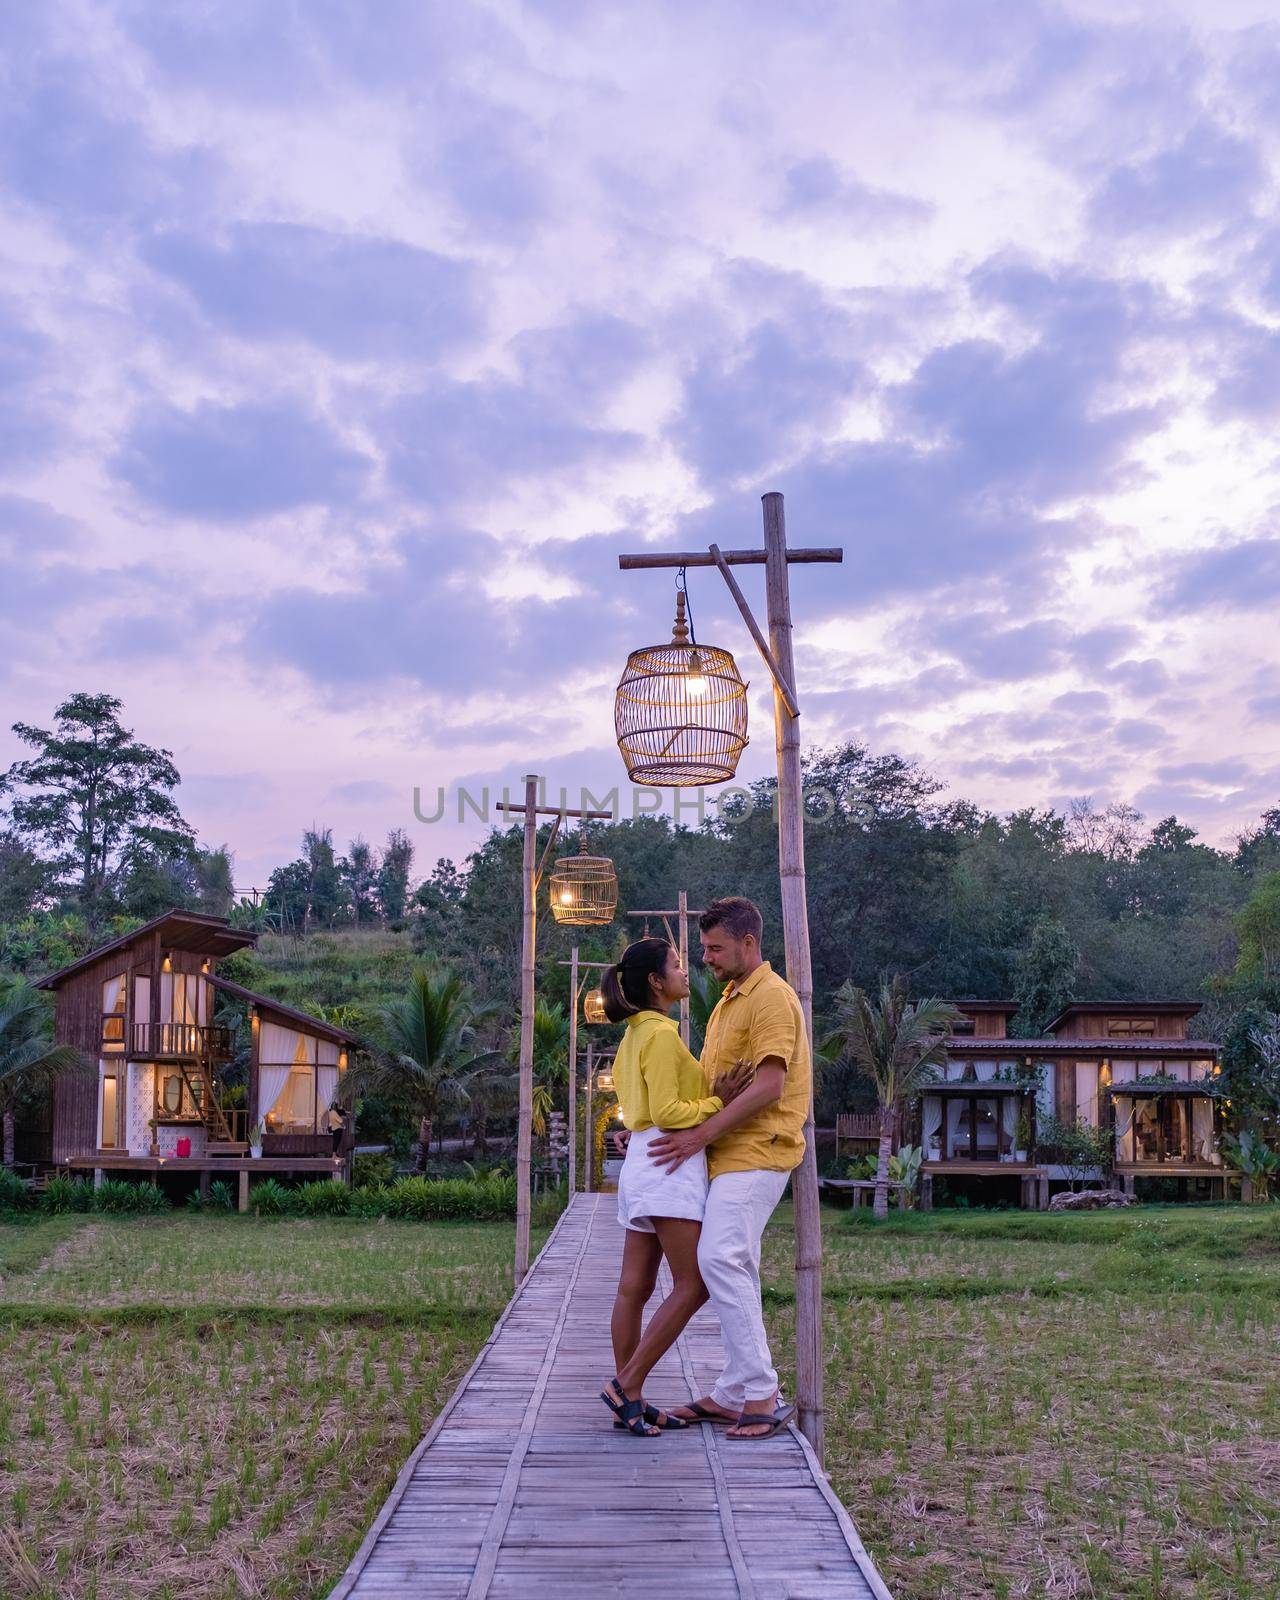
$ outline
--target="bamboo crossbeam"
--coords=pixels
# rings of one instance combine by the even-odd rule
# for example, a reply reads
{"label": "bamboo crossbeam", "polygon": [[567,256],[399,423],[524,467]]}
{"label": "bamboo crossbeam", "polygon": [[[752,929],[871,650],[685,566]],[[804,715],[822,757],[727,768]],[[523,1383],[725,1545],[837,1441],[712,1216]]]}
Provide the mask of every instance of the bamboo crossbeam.
{"label": "bamboo crossbeam", "polygon": [[[618,558],[620,570],[713,566],[717,563],[708,551],[687,552],[642,553],[620,554]],[[787,564],[842,563],[844,550],[840,547],[817,547],[787,550],[786,555]],[[723,560],[730,565],[765,565],[769,556],[764,548],[722,551]]]}

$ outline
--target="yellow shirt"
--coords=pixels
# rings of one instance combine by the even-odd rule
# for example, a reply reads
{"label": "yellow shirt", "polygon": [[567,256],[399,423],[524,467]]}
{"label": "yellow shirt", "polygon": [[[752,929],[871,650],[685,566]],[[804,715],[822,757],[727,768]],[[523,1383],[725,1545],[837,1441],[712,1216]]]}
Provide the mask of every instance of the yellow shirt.
{"label": "yellow shirt", "polygon": [[700,1065],[684,1045],[675,1020],[656,1011],[645,1010],[626,1018],[626,1032],[616,1054],[613,1071],[614,1085],[627,1129],[637,1132],[652,1128],[677,1129],[697,1126],[723,1107],[720,1097],[708,1094]]}
{"label": "yellow shirt", "polygon": [[787,1068],[782,1098],[713,1142],[707,1151],[709,1177],[726,1172],[763,1169],[789,1172],[801,1162],[805,1147],[803,1128],[811,1107],[812,1071],[808,1039],[800,1002],[793,988],[764,961],[739,986],[731,982],[709,1018],[702,1056],[704,1083],[708,1085],[742,1058],[757,1066],[767,1057],[781,1058]]}

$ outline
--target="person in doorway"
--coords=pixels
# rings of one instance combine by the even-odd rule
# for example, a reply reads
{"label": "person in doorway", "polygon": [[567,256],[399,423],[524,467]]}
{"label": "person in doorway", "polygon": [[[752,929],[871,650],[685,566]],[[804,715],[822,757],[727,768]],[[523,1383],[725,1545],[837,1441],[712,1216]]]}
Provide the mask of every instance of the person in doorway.
{"label": "person in doorway", "polygon": [[708,1022],[702,1057],[704,1081],[712,1081],[730,1065],[744,1059],[754,1068],[752,1082],[721,1110],[691,1126],[666,1132],[648,1143],[646,1156],[662,1170],[676,1177],[686,1163],[707,1161],[709,1188],[697,1254],[700,1271],[720,1320],[725,1350],[724,1368],[710,1393],[671,1413],[676,1420],[729,1424],[729,1438],[766,1439],[791,1419],[795,1408],[782,1400],[764,1326],[760,1287],[760,1256],[763,1231],[804,1153],[804,1129],[811,1103],[812,1075],[807,1028],[798,995],[761,955],[763,921],[757,906],[743,897],[726,897],[712,902],[699,918],[703,961],[726,987]]}
{"label": "person in doorway", "polygon": [[[616,1375],[603,1386],[600,1397],[615,1414],[615,1425],[640,1438],[689,1424],[643,1402],[643,1382],[708,1296],[698,1269],[698,1243],[708,1186],[705,1156],[700,1153],[666,1172],[647,1158],[650,1146],[671,1130],[692,1128],[721,1111],[746,1085],[749,1075],[745,1067],[727,1071],[713,1084],[706,1084],[699,1063],[685,1047],[669,1010],[690,991],[677,951],[664,939],[645,938],[630,945],[617,963],[605,970],[600,987],[608,1020],[627,1024],[615,1058],[612,1078],[629,1137],[618,1187],[618,1218],[626,1231],[620,1276],[611,1322]],[[675,1285],[642,1332],[642,1313],[655,1289],[659,1267],[665,1256]]]}

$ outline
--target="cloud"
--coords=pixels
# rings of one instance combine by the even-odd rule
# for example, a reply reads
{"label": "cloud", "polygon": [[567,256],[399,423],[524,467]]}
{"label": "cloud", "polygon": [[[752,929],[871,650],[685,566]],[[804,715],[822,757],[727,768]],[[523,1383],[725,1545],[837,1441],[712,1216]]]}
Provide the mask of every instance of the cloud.
{"label": "cloud", "polygon": [[140,123],[120,113],[112,102],[130,104],[130,98],[97,91],[71,67],[28,57],[10,77],[8,94],[0,103],[0,175],[11,192],[31,204],[54,211],[63,227],[75,221],[118,228],[173,208],[179,200],[199,194],[206,205],[217,182],[220,170],[210,153],[191,143],[162,147]]}
{"label": "cloud", "polygon": [[143,414],[131,427],[112,469],[144,498],[164,510],[208,519],[234,521],[319,503],[348,505],[359,495],[371,465],[367,457],[345,446],[325,422],[279,401],[225,406],[206,400],[189,411],[163,407]]}
{"label": "cloud", "polygon": [[470,382],[438,381],[430,387],[391,402],[383,415],[381,439],[387,449],[390,472],[403,489],[431,504],[444,497],[465,502],[484,498],[505,483],[596,463],[620,461],[640,448],[641,437],[630,432],[591,426],[577,420],[574,408],[507,379],[489,378]]}
{"label": "cloud", "polygon": [[351,782],[336,786],[330,790],[328,798],[335,801],[352,804],[374,803],[398,797],[399,792],[393,785],[379,780],[356,780]]}
{"label": "cloud", "polygon": [[1280,595],[1280,539],[1262,535],[1228,544],[1222,544],[1184,555],[1172,566],[1172,574],[1159,589],[1158,598],[1176,614],[1198,613],[1211,608],[1246,610],[1272,605]]}
{"label": "cloud", "polygon": [[0,470],[40,459],[50,451],[55,439],[55,422],[43,393],[43,379],[52,350],[51,341],[33,325],[20,306],[0,299]]}
{"label": "cloud", "polygon": [[784,173],[782,194],[777,208],[780,215],[800,218],[811,217],[819,221],[842,221],[855,226],[889,228],[930,220],[935,212],[934,206],[925,201],[866,184],[841,170],[828,156],[814,156],[791,164]]}
{"label": "cloud", "polygon": [[470,264],[390,239],[340,234],[292,223],[235,224],[219,236],[192,230],[164,230],[145,241],[143,252],[148,264],[185,288],[212,320],[245,340],[299,337],[340,359],[432,360],[477,336],[482,320],[477,274]]}
{"label": "cloud", "polygon": [[1115,167],[1092,195],[1088,208],[1091,224],[1106,231],[1167,236],[1218,228],[1247,214],[1267,175],[1257,148],[1207,120],[1187,130],[1178,141],[1146,158]]}
{"label": "cloud", "polygon": [[736,263],[717,281],[717,295],[742,299],[750,320],[739,330],[717,312],[697,330],[697,353],[683,382],[683,401],[668,430],[674,444],[710,486],[734,479],[751,479],[806,444],[836,421],[842,409],[870,388],[868,371],[856,351],[857,327],[849,312],[801,275],[772,272],[754,264]]}

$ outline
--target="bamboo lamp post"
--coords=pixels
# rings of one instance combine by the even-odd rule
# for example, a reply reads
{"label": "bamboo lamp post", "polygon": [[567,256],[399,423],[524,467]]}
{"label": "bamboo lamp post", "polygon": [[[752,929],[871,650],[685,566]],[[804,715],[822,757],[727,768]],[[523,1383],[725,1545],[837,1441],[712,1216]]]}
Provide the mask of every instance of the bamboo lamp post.
{"label": "bamboo lamp post", "polygon": [[[499,802],[500,809],[523,816],[522,884],[523,888],[519,1063],[519,1100],[517,1150],[517,1204],[514,1281],[517,1288],[528,1271],[531,1206],[532,1113],[534,993],[537,893],[547,861],[565,817],[613,820],[611,811],[579,811],[538,804],[539,779],[536,774],[525,776],[525,803]],[[550,836],[540,861],[536,859],[537,818],[542,815],[555,818]]]}
{"label": "bamboo lamp post", "polygon": [[[719,570],[773,679],[775,736],[778,777],[778,838],[786,976],[800,999],[812,1052],[812,976],[805,882],[802,781],[789,588],[789,565],[843,561],[841,547],[788,550],[781,493],[763,495],[764,548],[722,551],[714,543],[705,552],[620,554],[619,565],[623,570],[714,566]],[[795,1226],[797,1400],[800,1426],[821,1461],[824,1453],[821,1317],[821,1236],[811,1102],[805,1126],[805,1156],[792,1177]],[[682,760],[686,747],[697,747],[698,729],[668,728],[663,742],[623,737],[633,713],[622,701],[634,698],[632,663],[647,652],[633,652],[619,686],[615,713],[621,753],[631,775],[637,747],[647,755],[645,780],[657,786],[723,781],[734,771],[714,775],[704,770],[694,777],[682,774],[699,770],[698,762]],[[742,564],[765,566],[768,638],[758,625],[731,569]],[[745,690],[743,696],[740,750],[746,741]],[[677,631],[683,608],[678,606]]]}
{"label": "bamboo lamp post", "polygon": [[588,1023],[601,1023],[607,1020],[603,1008],[603,1000],[598,988],[589,990],[584,998],[582,991],[590,971],[605,969],[610,963],[583,961],[580,957],[579,947],[574,944],[569,962],[561,960],[559,964],[570,966],[570,991],[571,997],[568,1075],[568,1123],[570,1131],[567,1184],[570,1196],[575,1193],[577,1173],[576,1102],[578,1005],[582,997],[583,1019]]}

